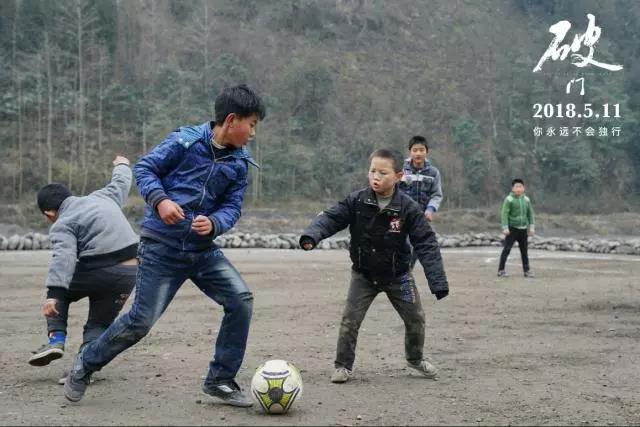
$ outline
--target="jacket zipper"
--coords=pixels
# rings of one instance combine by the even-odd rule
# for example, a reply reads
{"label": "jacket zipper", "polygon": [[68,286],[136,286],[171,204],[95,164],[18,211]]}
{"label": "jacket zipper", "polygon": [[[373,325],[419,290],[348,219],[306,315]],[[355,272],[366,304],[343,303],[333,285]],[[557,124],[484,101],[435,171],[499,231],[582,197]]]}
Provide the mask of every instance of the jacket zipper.
{"label": "jacket zipper", "polygon": [[[209,180],[215,167],[215,164],[218,160],[215,158],[215,154],[213,150],[210,145],[208,145],[210,149],[212,157],[212,164],[209,171],[207,178],[204,183],[202,189],[202,194],[198,206],[199,209],[202,205],[203,201],[206,194],[206,188]],[[186,235],[183,239],[183,251],[185,250],[186,240],[188,236],[189,236],[191,232],[191,228],[190,227]],[[231,156],[223,156],[219,160],[224,159]]]}
{"label": "jacket zipper", "polygon": [[395,250],[392,254],[392,270],[393,276],[395,279],[396,275],[396,266],[395,257],[396,255]]}

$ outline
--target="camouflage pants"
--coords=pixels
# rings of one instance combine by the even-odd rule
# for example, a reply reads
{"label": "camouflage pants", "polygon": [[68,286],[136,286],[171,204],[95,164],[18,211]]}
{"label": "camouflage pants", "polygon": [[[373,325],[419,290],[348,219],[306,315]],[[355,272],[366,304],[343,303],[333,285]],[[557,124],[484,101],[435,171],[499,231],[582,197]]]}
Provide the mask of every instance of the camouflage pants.
{"label": "camouflage pants", "polygon": [[409,273],[391,282],[381,282],[368,279],[359,273],[352,271],[352,276],[346,304],[343,314],[339,334],[335,364],[336,368],[343,367],[351,370],[355,359],[355,351],[359,329],[368,309],[378,293],[385,292],[391,303],[402,319],[405,325],[405,355],[408,362],[419,363],[423,358],[423,351],[425,331],[425,318],[417,288],[413,276]]}

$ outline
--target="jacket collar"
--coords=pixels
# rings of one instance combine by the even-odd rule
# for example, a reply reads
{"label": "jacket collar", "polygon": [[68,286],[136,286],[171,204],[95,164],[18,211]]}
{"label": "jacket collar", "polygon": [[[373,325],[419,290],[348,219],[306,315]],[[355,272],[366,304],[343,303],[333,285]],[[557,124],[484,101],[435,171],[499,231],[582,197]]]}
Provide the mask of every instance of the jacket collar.
{"label": "jacket collar", "polygon": [[[382,210],[384,211],[401,212],[401,192],[397,184],[394,188],[394,193],[391,202]],[[378,207],[377,198],[376,194],[371,187],[368,187],[365,192],[363,200],[365,204],[373,206]]]}
{"label": "jacket collar", "polygon": [[65,199],[62,202],[59,208],[58,209],[58,218],[62,213],[68,206],[73,198],[75,198],[74,196],[70,196]]}
{"label": "jacket collar", "polygon": [[405,158],[404,169],[406,170],[418,172],[426,170],[430,168],[431,166],[429,159],[425,159],[425,163],[423,167],[419,169],[414,167],[412,163],[411,158],[407,158],[406,160]]}
{"label": "jacket collar", "polygon": [[[227,149],[227,155],[232,157],[236,159],[241,159],[246,161],[254,166],[259,169],[259,166],[251,156],[249,150],[245,147],[240,147],[242,148]],[[215,126],[215,121],[211,121],[202,125],[203,131],[203,141],[210,145],[215,135],[213,130]]]}

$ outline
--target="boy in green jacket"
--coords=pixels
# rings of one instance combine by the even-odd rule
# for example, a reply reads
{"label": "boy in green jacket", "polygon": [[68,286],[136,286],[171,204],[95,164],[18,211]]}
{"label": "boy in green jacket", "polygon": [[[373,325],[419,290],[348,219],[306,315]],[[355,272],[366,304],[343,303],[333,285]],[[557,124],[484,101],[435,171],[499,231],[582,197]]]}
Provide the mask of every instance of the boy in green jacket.
{"label": "boy in green jacket", "polygon": [[517,178],[512,181],[512,191],[504,200],[501,211],[501,217],[502,231],[505,236],[504,247],[500,259],[498,277],[507,277],[505,269],[505,265],[513,244],[517,241],[520,249],[525,277],[531,278],[535,276],[530,270],[527,250],[528,244],[528,236],[533,236],[535,230],[534,225],[534,213],[530,199],[525,194],[525,187],[522,179]]}

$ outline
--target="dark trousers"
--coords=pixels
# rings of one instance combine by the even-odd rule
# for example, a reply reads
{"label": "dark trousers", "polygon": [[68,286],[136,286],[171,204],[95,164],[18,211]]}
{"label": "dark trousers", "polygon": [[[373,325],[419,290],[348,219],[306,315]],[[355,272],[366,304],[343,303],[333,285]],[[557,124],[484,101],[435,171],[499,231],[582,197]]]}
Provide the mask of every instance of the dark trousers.
{"label": "dark trousers", "polygon": [[511,227],[509,229],[510,233],[505,237],[503,250],[500,259],[499,270],[504,270],[507,259],[514,244],[517,240],[521,255],[524,273],[529,271],[528,246],[528,229],[519,229]]}
{"label": "dark trousers", "polygon": [[405,325],[405,356],[408,361],[415,364],[422,361],[425,335],[425,318],[417,288],[413,276],[409,273],[391,282],[381,282],[369,279],[359,273],[352,271],[352,277],[347,299],[340,327],[335,364],[336,368],[343,367],[351,370],[355,359],[355,352],[359,329],[368,309],[380,291],[386,293],[389,300],[402,319]]}
{"label": "dark trousers", "polygon": [[122,315],[99,337],[84,348],[83,357],[85,368],[91,371],[100,370],[119,354],[139,341],[147,334],[166,309],[184,282],[189,278],[205,295],[224,307],[224,314],[215,345],[214,353],[205,383],[209,385],[230,380],[236,376],[244,357],[253,307],[253,295],[239,273],[218,248],[189,252],[177,250],[159,242],[143,238],[138,249],[139,267],[134,301],[129,312]]}
{"label": "dark trousers", "polygon": [[84,271],[76,270],[64,298],[58,301],[56,307],[59,313],[53,316],[46,316],[48,332],[61,331],[67,333],[68,312],[70,304],[84,298],[89,298],[89,311],[87,320],[84,326],[83,345],[95,339],[103,333],[115,319],[127,300],[134,287],[137,268],[137,265],[117,265]]}

